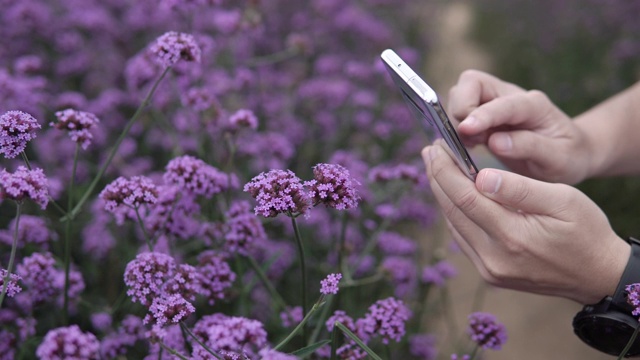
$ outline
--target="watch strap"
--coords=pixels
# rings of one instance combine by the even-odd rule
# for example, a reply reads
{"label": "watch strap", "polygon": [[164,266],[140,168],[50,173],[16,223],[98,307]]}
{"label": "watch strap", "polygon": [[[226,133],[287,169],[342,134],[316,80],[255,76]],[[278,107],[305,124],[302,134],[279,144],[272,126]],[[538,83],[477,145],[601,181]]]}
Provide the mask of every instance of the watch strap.
{"label": "watch strap", "polygon": [[616,289],[612,297],[612,305],[613,305],[629,313],[630,314],[635,308],[627,302],[627,297],[626,286],[635,283],[640,283],[640,240],[631,237],[627,240],[631,246],[631,251],[628,262],[623,273]]}

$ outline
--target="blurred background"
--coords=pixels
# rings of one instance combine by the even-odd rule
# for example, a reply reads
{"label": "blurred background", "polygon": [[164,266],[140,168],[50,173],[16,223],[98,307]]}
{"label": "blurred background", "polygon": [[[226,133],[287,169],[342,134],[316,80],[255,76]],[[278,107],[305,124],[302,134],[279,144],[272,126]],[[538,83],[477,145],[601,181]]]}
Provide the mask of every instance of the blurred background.
{"label": "blurred background", "polygon": [[[481,0],[477,1],[442,1],[428,11],[436,11],[428,18],[437,20],[428,25],[431,47],[424,55],[425,76],[445,100],[449,89],[464,69],[484,70],[528,89],[538,89],[546,92],[555,103],[569,115],[576,115],[637,81],[639,77],[640,53],[640,1],[566,0],[556,1],[548,0],[531,2],[524,0]],[[581,306],[570,301],[500,289],[490,289],[487,294],[483,310],[493,313],[504,322],[509,330],[509,340],[501,352],[484,352],[485,359],[609,359],[610,357],[589,348],[573,335],[571,320]],[[623,237],[640,235],[640,181],[636,178],[610,178],[589,180],[577,186],[592,198],[607,214],[615,231]],[[465,315],[473,305],[473,295],[478,279],[474,267],[460,254],[453,259],[465,275],[451,282],[453,297],[457,299],[459,322],[463,324]],[[484,166],[494,166],[493,160],[480,149],[475,149],[474,154]]]}

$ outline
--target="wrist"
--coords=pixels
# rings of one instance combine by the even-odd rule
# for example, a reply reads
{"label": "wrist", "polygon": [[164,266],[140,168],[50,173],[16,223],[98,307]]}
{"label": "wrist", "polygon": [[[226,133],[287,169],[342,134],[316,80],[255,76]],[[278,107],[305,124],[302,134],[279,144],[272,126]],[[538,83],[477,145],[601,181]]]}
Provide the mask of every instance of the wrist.
{"label": "wrist", "polygon": [[609,157],[606,155],[611,152],[604,148],[605,144],[602,140],[602,134],[599,134],[597,130],[590,126],[591,122],[588,117],[577,117],[572,121],[579,135],[578,136],[575,153],[579,154],[577,163],[581,164],[583,168],[583,176],[576,183],[591,177],[597,177],[603,174],[609,166]]}

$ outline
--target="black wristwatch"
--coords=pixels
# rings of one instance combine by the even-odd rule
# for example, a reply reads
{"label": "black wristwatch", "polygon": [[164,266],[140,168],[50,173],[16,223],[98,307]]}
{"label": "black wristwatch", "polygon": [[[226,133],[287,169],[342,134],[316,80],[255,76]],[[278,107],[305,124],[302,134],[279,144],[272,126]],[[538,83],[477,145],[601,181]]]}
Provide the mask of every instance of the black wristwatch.
{"label": "black wristwatch", "polygon": [[[639,323],[639,319],[632,315],[633,306],[627,303],[627,294],[625,290],[626,285],[634,283],[640,283],[640,241],[633,238],[628,239],[631,246],[631,254],[629,260],[614,294],[606,297],[598,303],[593,305],[586,305],[573,319],[574,332],[579,338],[592,347],[608,354],[618,356],[624,349]],[[625,357],[635,357],[640,356],[640,336],[638,336]]]}

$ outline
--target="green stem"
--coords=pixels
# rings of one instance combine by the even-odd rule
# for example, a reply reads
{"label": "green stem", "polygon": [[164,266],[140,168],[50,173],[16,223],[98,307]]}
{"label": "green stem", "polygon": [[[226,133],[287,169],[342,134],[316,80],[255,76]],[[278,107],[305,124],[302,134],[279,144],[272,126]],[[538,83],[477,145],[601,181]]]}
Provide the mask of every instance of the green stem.
{"label": "green stem", "polygon": [[338,264],[340,271],[344,276],[346,281],[349,282],[353,279],[352,278],[347,266],[346,267],[345,249],[347,222],[348,217],[346,212],[343,212],[342,217],[340,233],[338,244]]}
{"label": "green stem", "polygon": [[251,256],[247,256],[246,258],[250,265],[270,294],[275,303],[279,306],[281,310],[286,310],[287,305],[283,298],[275,288],[264,272],[257,263],[255,259]]}
{"label": "green stem", "polygon": [[473,350],[471,354],[470,355],[470,360],[474,360],[477,355],[479,354],[480,346],[478,345],[476,345]]}
{"label": "green stem", "polygon": [[382,358],[378,355],[370,348],[356,335],[340,322],[335,322],[333,327],[338,327],[345,335],[349,337],[359,346],[369,354],[373,359],[378,360],[382,360]]}
{"label": "green stem", "polygon": [[178,352],[174,349],[167,346],[161,341],[159,341],[159,345],[165,350],[171,354],[181,359],[182,360],[189,360],[188,358]]}
{"label": "green stem", "polygon": [[134,207],[136,215],[139,224],[142,230],[147,244],[150,252],[153,252],[153,246],[150,239],[149,235],[146,230],[144,223],[140,215],[138,206]]}
{"label": "green stem", "polygon": [[336,360],[337,350],[338,345],[337,342],[337,336],[339,328],[338,327],[334,325],[331,335],[331,355],[330,359],[332,360]]}
{"label": "green stem", "polygon": [[311,317],[323,303],[319,300],[305,316],[302,320],[292,331],[289,335],[276,346],[272,349],[278,351],[292,339],[300,330],[304,330],[305,325]]}
{"label": "green stem", "polygon": [[216,359],[223,360],[223,357],[211,349],[205,344],[196,336],[191,331],[183,322],[180,322],[180,325],[183,330],[191,337],[201,346],[208,352],[216,358]]}
{"label": "green stem", "polygon": [[153,85],[149,92],[126,125],[124,129],[116,141],[106,161],[100,169],[95,177],[79,201],[71,211],[61,219],[64,221],[74,218],[80,212],[81,208],[90,196],[113,159],[120,145],[137,119],[139,118],[145,108],[149,105],[151,98],[161,81],[172,67],[167,67]]}
{"label": "green stem", "polygon": [[617,359],[617,360],[621,360],[626,355],[633,345],[634,344],[639,332],[640,332],[640,322],[636,327],[630,339],[627,343],[625,347],[620,354]]}
{"label": "green stem", "polygon": [[15,223],[15,227],[13,241],[10,256],[8,267],[3,282],[2,290],[0,294],[0,309],[6,294],[11,273],[13,269],[13,264],[15,260],[19,230],[19,222],[21,214],[21,208],[22,204],[20,202],[16,202],[17,205]]}
{"label": "green stem", "polygon": [[341,288],[344,288],[360,286],[371,284],[381,280],[384,278],[384,274],[380,272],[368,277],[355,280],[348,281],[342,284],[341,283]]}
{"label": "green stem", "polygon": [[315,343],[323,327],[328,316],[330,310],[331,310],[334,297],[329,297],[318,320],[310,338],[307,344],[311,344]]}
{"label": "green stem", "polygon": [[[66,326],[68,323],[68,312],[69,298],[68,294],[70,285],[69,281],[71,257],[71,225],[72,221],[70,218],[65,225],[64,259],[65,273],[63,312],[63,321]],[[67,209],[71,209],[73,206],[73,193],[75,182],[75,177],[77,169],[78,157],[80,145],[76,143],[74,154],[74,158],[70,182],[67,195],[68,199],[68,204]]]}
{"label": "green stem", "polygon": [[[301,269],[301,275],[302,279],[301,284],[301,293],[303,314],[306,318],[307,312],[307,273],[305,259],[304,249],[299,229],[295,218],[289,214],[291,219],[296,241],[298,252]],[[306,342],[307,336],[306,328],[303,328],[303,340]]]}

